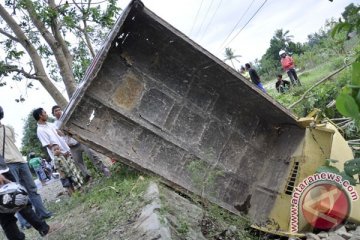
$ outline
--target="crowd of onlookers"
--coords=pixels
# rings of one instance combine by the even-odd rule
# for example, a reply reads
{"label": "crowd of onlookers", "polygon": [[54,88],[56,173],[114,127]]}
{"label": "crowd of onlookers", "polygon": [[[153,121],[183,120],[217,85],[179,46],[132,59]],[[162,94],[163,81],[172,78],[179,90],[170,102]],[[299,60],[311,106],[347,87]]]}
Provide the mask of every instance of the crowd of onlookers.
{"label": "crowd of onlookers", "polygon": [[[275,86],[276,90],[280,93],[284,93],[288,91],[289,90],[291,85],[294,86],[298,85],[301,86],[301,83],[297,75],[295,68],[295,64],[293,58],[289,55],[283,50],[279,50],[280,62],[283,69],[287,74],[288,75],[291,82],[284,80],[282,74],[278,74],[277,76],[277,80],[275,84]],[[256,70],[248,63],[246,63],[245,66],[241,66],[240,70],[239,71],[242,76],[249,80],[256,85],[259,89],[265,93],[266,93],[266,91],[263,86],[261,82],[260,78]]]}
{"label": "crowd of onlookers", "polygon": [[[81,189],[82,185],[93,180],[90,172],[84,162],[85,154],[98,170],[102,172],[104,176],[108,177],[111,175],[109,170],[101,160],[97,153],[64,133],[59,129],[61,125],[60,119],[62,114],[60,106],[54,106],[51,111],[56,120],[52,123],[48,122],[48,114],[41,108],[33,110],[33,116],[37,122],[37,135],[43,147],[47,150],[49,157],[48,159],[39,156],[34,152],[30,152],[26,161],[15,144],[15,133],[13,128],[7,125],[1,124],[5,112],[0,105],[0,136],[1,141],[0,164],[0,186],[4,186],[12,183],[17,183],[19,187],[12,192],[0,191],[0,223],[8,239],[20,240],[25,239],[25,235],[19,228],[16,221],[18,220],[22,229],[34,227],[42,237],[62,227],[57,225],[48,225],[45,220],[52,217],[53,213],[46,209],[39,193],[30,169],[35,173],[37,177],[43,185],[53,177],[59,177],[63,186],[67,191],[70,196],[76,191]],[[9,201],[5,199],[10,196],[14,198]],[[20,203],[15,207],[13,203]],[[27,195],[26,200],[24,195]]]}

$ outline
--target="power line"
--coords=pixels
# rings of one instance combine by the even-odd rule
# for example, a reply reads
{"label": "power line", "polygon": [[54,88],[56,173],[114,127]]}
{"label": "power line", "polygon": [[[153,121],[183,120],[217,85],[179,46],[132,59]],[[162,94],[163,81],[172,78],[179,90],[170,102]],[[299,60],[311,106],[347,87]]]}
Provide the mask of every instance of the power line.
{"label": "power line", "polygon": [[211,0],[209,7],[208,7],[202,22],[201,23],[200,27],[197,33],[195,34],[198,35],[201,31],[202,27],[204,23],[211,8],[213,3],[213,0]]}
{"label": "power line", "polygon": [[226,38],[222,43],[219,48],[218,51],[220,51],[222,47],[226,42],[231,35],[240,23],[243,18],[246,14],[254,2],[256,0],[252,0],[252,1],[248,7],[238,21],[231,31]]}
{"label": "power line", "polygon": [[212,16],[211,16],[210,20],[207,25],[204,31],[203,35],[202,35],[200,40],[204,37],[208,29],[208,28],[211,24],[214,19],[214,18],[220,7],[223,1],[224,0],[220,0],[220,1],[215,10]]}
{"label": "power line", "polygon": [[192,26],[189,34],[190,36],[192,32],[198,17],[200,11],[202,7],[203,1],[205,0],[202,0],[196,15]]}
{"label": "power line", "polygon": [[253,15],[240,30],[230,41],[228,44],[229,46],[230,44],[240,33],[250,22],[256,15],[261,9],[265,4],[267,1],[268,0],[265,0],[255,13]]}

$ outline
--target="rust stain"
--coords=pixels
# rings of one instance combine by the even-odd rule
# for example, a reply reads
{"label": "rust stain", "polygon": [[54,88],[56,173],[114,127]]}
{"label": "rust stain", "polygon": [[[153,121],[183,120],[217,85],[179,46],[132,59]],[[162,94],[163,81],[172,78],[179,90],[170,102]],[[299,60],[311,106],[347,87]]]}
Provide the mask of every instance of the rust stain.
{"label": "rust stain", "polygon": [[124,77],[122,82],[118,87],[115,92],[112,98],[115,103],[119,106],[125,109],[129,110],[133,109],[140,98],[142,92],[144,88],[143,84],[134,74],[130,73]]}

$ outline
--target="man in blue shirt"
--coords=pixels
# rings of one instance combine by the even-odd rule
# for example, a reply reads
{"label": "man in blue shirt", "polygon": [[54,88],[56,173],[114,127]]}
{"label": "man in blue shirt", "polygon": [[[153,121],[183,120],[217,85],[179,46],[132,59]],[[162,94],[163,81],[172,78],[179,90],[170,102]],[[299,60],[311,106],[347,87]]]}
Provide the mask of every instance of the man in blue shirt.
{"label": "man in blue shirt", "polygon": [[265,93],[266,93],[266,91],[261,83],[260,78],[257,73],[255,69],[251,68],[250,64],[248,63],[246,63],[245,66],[246,68],[249,73],[251,81],[260,89]]}

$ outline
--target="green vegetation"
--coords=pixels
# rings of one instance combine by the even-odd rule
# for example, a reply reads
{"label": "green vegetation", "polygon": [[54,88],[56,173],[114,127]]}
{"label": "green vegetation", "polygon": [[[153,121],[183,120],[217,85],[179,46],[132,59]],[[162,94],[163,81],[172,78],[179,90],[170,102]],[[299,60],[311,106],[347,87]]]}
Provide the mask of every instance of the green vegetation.
{"label": "green vegetation", "polygon": [[[274,80],[265,84],[269,94],[286,107],[290,107],[292,111],[300,117],[305,116],[315,108],[321,109],[321,116],[333,119],[341,119],[337,123],[346,139],[358,139],[360,135],[359,127],[360,113],[360,22],[360,6],[353,4],[349,4],[342,14],[343,18],[338,21],[332,19],[326,22],[325,26],[317,32],[308,36],[308,42],[303,45],[302,53],[294,54],[295,61],[297,65],[299,77],[302,83],[302,87],[294,87],[284,94],[277,93],[274,87]],[[277,31],[271,42],[270,47],[266,53],[272,52],[272,59],[269,58],[269,54],[265,54],[260,62],[259,71],[263,73],[265,79],[274,79],[276,68],[279,67],[279,60],[274,57],[276,51],[279,47],[283,48],[291,45],[291,36],[288,36],[288,32]],[[274,67],[266,70],[262,64],[265,60],[271,62]],[[352,143],[356,154],[359,150],[356,146],[357,140]],[[325,78],[339,69],[342,70],[328,78]],[[286,73],[283,74],[285,80],[287,78]]]}
{"label": "green vegetation", "polygon": [[[54,222],[61,223],[65,226],[60,232],[51,236],[51,239],[106,239],[112,230],[118,230],[132,222],[137,218],[140,209],[146,204],[143,200],[144,193],[151,179],[142,177],[138,172],[117,163],[112,170],[114,173],[110,179],[96,179],[94,183],[84,188],[82,193],[76,193],[72,198],[64,198],[59,202],[51,202],[47,203],[47,208],[56,213],[55,217],[48,222]],[[33,230],[26,232],[27,238],[33,239],[39,235]]]}
{"label": "green vegetation", "polygon": [[22,143],[21,152],[23,156],[28,156],[28,154],[32,151],[36,153],[36,156],[40,156],[44,154],[48,155],[43,150],[41,143],[37,137],[37,135],[36,131],[37,125],[36,120],[32,117],[32,112],[30,112],[25,121],[24,128],[23,126],[24,134],[22,139]]}
{"label": "green vegetation", "polygon": [[316,171],[318,173],[324,172],[328,172],[335,173],[341,176],[342,176],[343,180],[348,180],[351,185],[355,186],[357,183],[356,179],[353,176],[356,174],[360,173],[360,159],[355,159],[347,161],[344,164],[344,171],[339,172],[341,171],[335,167],[330,165],[330,163],[334,163],[339,161],[331,159],[330,159],[327,159],[324,166],[320,166]]}
{"label": "green vegetation", "polygon": [[[58,223],[63,224],[63,228],[55,234],[51,235],[48,239],[55,240],[74,239],[127,239],[128,232],[132,225],[139,216],[143,207],[150,203],[143,196],[150,182],[157,182],[158,180],[151,177],[142,176],[139,172],[121,164],[115,164],[112,168],[113,175],[110,179],[98,178],[90,185],[85,187],[82,193],[75,193],[72,198],[62,197],[60,201],[48,202],[46,204],[49,209],[55,213],[55,217],[47,221],[49,224]],[[190,198],[181,194],[176,193],[166,187],[160,184],[160,192],[161,206],[159,210],[161,224],[170,224],[170,227],[180,239],[185,239],[190,234],[199,234],[200,232],[208,239],[250,239],[255,239],[250,232],[250,221],[245,217],[233,214],[222,208],[208,202],[204,205],[198,201],[194,201]],[[26,231],[27,239],[40,239],[38,234],[33,228]],[[199,219],[197,222],[193,217],[193,213],[197,211]],[[194,208],[196,210],[186,213],[188,208]],[[166,191],[170,193],[171,197],[166,196]]]}
{"label": "green vegetation", "polygon": [[194,185],[197,189],[201,190],[201,195],[203,195],[206,188],[207,193],[211,195],[216,193],[214,191],[214,186],[216,183],[216,178],[220,176],[223,176],[224,172],[221,168],[217,166],[218,167],[212,168],[210,169],[208,164],[205,162],[201,160],[193,160],[187,165],[187,169],[190,173],[190,176],[192,181]]}
{"label": "green vegetation", "polygon": [[[30,80],[26,87],[30,88],[34,87],[33,81],[38,81],[48,92],[59,106],[66,107],[67,100],[56,86],[55,82],[63,81],[69,99],[74,92],[77,84],[83,77],[87,68],[106,35],[113,25],[117,16],[120,12],[116,0],[102,0],[100,6],[98,2],[92,0],[70,4],[66,1],[38,1],[26,0],[12,1],[6,0],[1,6],[0,12],[2,35],[2,40],[0,44],[3,53],[0,62],[0,77],[7,76],[15,81]],[[0,86],[6,86],[6,79],[0,79]],[[19,102],[26,101],[24,97],[20,96],[15,100]]]}
{"label": "green vegetation", "polygon": [[[350,117],[355,120],[355,121],[359,127],[360,121],[360,46],[358,43],[353,50],[355,59],[352,64],[352,74],[350,80],[346,86],[337,98],[336,103],[337,109],[345,116]],[[341,44],[348,40],[350,34],[354,34],[355,32],[358,36],[360,32],[360,6],[356,6],[353,4],[348,5],[343,14],[344,22],[339,22],[334,28],[332,32],[332,36],[335,37],[339,35],[344,32],[346,33],[345,38],[343,38]]]}
{"label": "green vegetation", "polygon": [[[241,216],[233,214],[213,204],[209,204],[206,208],[206,213],[202,223],[204,227],[207,226],[207,231],[205,234],[209,239],[245,239],[243,240],[258,239],[250,232],[250,228],[251,224],[248,218]],[[219,229],[226,229],[226,231],[219,232]],[[215,238],[215,236],[219,237],[222,236],[222,238]],[[224,236],[230,236],[232,237],[226,238]]]}
{"label": "green vegetation", "polygon": [[179,226],[176,229],[176,230],[180,235],[180,236],[185,238],[187,236],[189,229],[189,227],[186,219],[184,218],[180,218],[179,222]]}
{"label": "green vegetation", "polygon": [[[326,82],[313,89],[300,104],[296,106],[293,110],[297,115],[301,117],[306,115],[315,108],[321,109],[326,116],[330,118],[341,117],[341,114],[337,111],[335,107],[326,107],[331,101],[335,99],[339,92],[346,83],[350,75],[350,71],[346,68],[345,70],[331,78]],[[304,93],[308,89],[315,84],[315,83],[329,75],[329,73],[333,72],[338,69],[336,62],[338,62],[340,58],[336,57],[315,68],[310,71],[304,72],[299,74],[299,77],[302,83],[302,87],[293,87],[287,93],[283,94],[278,93],[272,85],[273,89],[268,90],[269,95],[270,95],[279,101],[284,106],[288,107],[299,99]],[[288,76],[284,76],[285,80]],[[273,85],[276,83],[270,83]]]}

